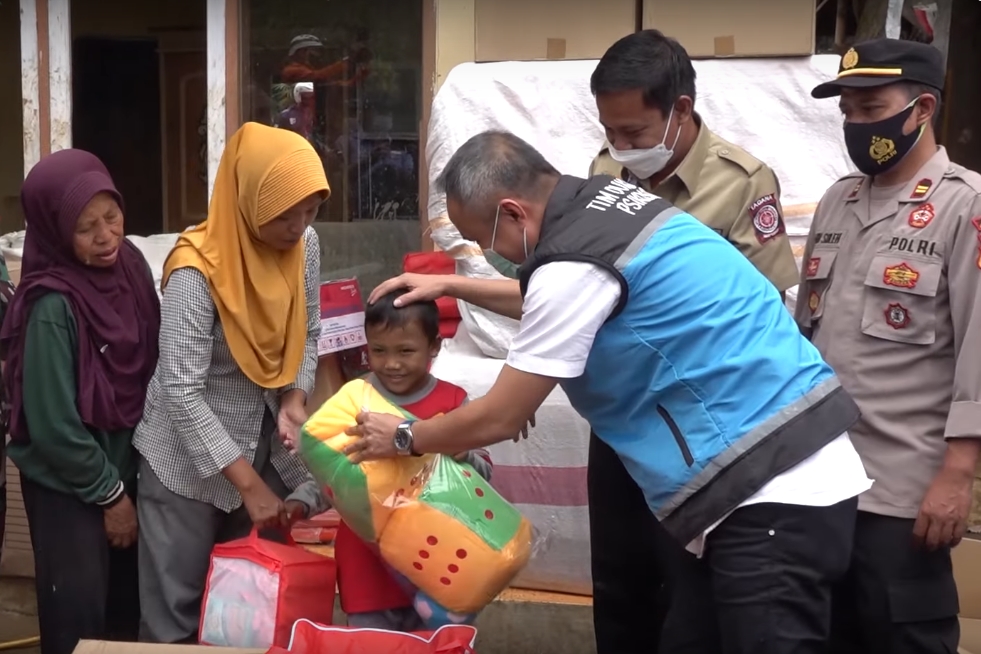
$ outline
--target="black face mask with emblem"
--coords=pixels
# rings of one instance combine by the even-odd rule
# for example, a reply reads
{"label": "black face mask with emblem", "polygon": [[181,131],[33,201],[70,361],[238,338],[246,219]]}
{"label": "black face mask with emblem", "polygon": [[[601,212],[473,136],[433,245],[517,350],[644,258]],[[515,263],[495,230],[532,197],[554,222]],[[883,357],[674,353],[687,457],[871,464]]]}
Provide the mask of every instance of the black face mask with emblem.
{"label": "black face mask with emblem", "polygon": [[850,157],[860,172],[870,176],[881,175],[890,170],[902,160],[915,146],[923,132],[925,125],[906,135],[902,129],[915,107],[915,101],[902,111],[892,117],[872,123],[844,122],[844,139]]}

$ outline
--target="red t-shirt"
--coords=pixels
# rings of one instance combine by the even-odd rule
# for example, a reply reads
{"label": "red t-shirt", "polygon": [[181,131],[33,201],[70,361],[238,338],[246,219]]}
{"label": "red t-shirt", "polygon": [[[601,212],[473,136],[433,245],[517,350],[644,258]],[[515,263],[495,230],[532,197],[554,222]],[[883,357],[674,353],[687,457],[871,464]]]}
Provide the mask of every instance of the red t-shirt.
{"label": "red t-shirt", "polygon": [[[381,611],[412,606],[412,602],[383,563],[375,549],[360,539],[345,523],[341,521],[335,539],[335,559],[337,566],[337,578],[341,607],[346,614],[354,614]],[[405,402],[389,393],[382,391],[386,398],[395,403],[417,418],[423,420],[447,413],[461,406],[466,402],[467,394],[462,388],[447,382],[432,378],[423,395],[404,398]],[[375,380],[375,388],[381,388]]]}

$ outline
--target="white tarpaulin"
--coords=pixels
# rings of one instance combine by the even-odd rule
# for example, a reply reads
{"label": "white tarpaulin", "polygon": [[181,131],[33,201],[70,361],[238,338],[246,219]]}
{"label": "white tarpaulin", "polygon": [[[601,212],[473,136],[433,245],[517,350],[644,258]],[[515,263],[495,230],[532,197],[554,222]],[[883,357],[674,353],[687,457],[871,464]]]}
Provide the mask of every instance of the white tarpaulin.
{"label": "white tarpaulin", "polygon": [[[789,234],[799,261],[815,205],[828,187],[851,168],[841,140],[841,118],[835,100],[812,100],[810,89],[837,74],[839,58],[831,55],[788,59],[728,59],[697,61],[697,109],[710,129],[744,148],[774,168],[780,181]],[[436,179],[454,151],[473,135],[489,129],[509,130],[534,145],[563,173],[584,176],[604,140],[588,82],[596,61],[554,61],[463,64],[453,69],[434,100],[427,147],[430,183]],[[537,425],[528,441],[500,444],[491,449],[495,464],[494,485],[526,514],[546,536],[546,545],[519,578],[518,584],[532,588],[587,593],[591,591],[585,480],[589,426],[571,408],[565,395],[556,389],[536,415]],[[445,345],[433,369],[435,375],[466,388],[473,398],[484,394],[497,378],[517,323],[460,302],[463,322],[460,335]],[[496,277],[475,244],[464,240],[446,217],[445,198],[431,190],[428,213],[434,242],[455,257],[459,273],[475,277]]]}

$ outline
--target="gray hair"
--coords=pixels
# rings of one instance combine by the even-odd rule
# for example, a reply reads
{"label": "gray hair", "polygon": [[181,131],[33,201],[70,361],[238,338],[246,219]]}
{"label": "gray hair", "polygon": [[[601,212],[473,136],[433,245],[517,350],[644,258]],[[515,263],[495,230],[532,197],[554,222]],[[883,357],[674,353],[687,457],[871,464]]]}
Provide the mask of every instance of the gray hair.
{"label": "gray hair", "polygon": [[528,196],[534,194],[544,177],[558,177],[559,173],[533,146],[511,133],[502,131],[486,131],[471,138],[455,152],[436,181],[436,191],[445,193],[448,199],[481,211],[494,204],[507,195]]}

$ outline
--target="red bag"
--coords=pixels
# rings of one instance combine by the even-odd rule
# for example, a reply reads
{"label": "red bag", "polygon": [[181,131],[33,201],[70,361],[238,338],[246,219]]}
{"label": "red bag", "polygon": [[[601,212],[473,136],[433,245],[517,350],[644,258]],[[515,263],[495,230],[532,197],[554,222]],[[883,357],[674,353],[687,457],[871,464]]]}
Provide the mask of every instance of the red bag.
{"label": "red bag", "polygon": [[[440,251],[432,252],[417,252],[404,255],[403,262],[403,272],[411,273],[441,275],[450,275],[455,274],[456,270],[455,260],[445,253]],[[443,297],[436,300],[440,318],[440,335],[444,338],[452,338],[455,334],[462,318],[455,298]]]}
{"label": "red bag", "polygon": [[204,595],[199,632],[199,643],[206,645],[247,648],[285,647],[289,643],[292,627],[298,619],[307,618],[326,624],[332,624],[336,583],[336,566],[334,560],[302,549],[289,537],[286,545],[259,538],[255,529],[249,537],[214,546]]}
{"label": "red bag", "polygon": [[357,629],[323,626],[304,619],[295,624],[289,650],[291,654],[409,654],[476,654],[473,649],[477,631],[474,627],[467,625],[447,625],[434,632],[403,633],[371,629]]}

